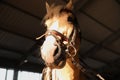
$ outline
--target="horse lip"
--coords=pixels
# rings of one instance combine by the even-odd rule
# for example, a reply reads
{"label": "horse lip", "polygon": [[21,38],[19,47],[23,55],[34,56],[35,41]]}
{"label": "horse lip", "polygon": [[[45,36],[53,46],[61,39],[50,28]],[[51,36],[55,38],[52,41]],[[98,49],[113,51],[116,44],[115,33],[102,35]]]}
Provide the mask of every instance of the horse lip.
{"label": "horse lip", "polygon": [[66,59],[66,57],[62,55],[58,57],[56,57],[58,58],[53,60],[53,61],[48,60],[50,59],[46,60],[44,59],[46,67],[47,66],[53,68],[61,68],[65,65]]}
{"label": "horse lip", "polygon": [[55,57],[54,55],[54,61],[52,62],[45,61],[45,65],[52,68],[61,68],[65,65],[66,61],[66,57],[65,54],[61,53],[59,53],[60,55]]}
{"label": "horse lip", "polygon": [[46,66],[52,68],[57,68],[58,69],[63,68],[66,62],[67,61],[60,61],[57,65],[54,61],[54,63],[45,63]]}

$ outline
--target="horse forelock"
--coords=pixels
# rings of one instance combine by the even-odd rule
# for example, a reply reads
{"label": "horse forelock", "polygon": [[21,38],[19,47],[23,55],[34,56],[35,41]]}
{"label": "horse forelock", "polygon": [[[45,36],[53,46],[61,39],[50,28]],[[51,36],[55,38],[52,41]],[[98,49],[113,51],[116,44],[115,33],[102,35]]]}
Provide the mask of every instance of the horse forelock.
{"label": "horse forelock", "polygon": [[49,12],[47,12],[44,18],[45,20],[52,17],[56,15],[59,15],[60,14],[60,10],[65,6],[57,5],[59,6],[54,5],[49,8]]}
{"label": "horse forelock", "polygon": [[63,14],[71,15],[69,16],[72,17],[72,21],[71,21],[73,25],[77,26],[78,24],[77,19],[73,11],[69,9],[65,8],[67,7],[63,5],[56,5],[54,4],[49,7],[49,12],[47,12],[42,21],[41,24],[44,24],[46,20],[53,18],[55,16],[59,16],[59,17]]}

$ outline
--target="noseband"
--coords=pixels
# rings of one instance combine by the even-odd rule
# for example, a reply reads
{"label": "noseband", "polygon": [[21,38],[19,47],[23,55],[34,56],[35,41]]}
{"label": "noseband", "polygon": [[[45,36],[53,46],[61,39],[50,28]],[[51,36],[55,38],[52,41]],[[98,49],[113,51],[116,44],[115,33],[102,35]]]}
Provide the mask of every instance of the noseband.
{"label": "noseband", "polygon": [[[69,56],[70,56],[74,57],[76,54],[75,42],[76,34],[76,29],[74,29],[70,37],[71,37],[73,38],[68,38],[59,32],[55,30],[52,30],[46,31],[46,36],[50,36],[50,35],[54,37],[55,37],[55,38],[57,42],[58,48],[60,48],[62,49],[59,49],[58,53],[59,51],[61,54],[61,50],[63,50],[65,47],[65,52],[67,52]],[[69,50],[71,49],[74,50],[74,54],[70,54]]]}

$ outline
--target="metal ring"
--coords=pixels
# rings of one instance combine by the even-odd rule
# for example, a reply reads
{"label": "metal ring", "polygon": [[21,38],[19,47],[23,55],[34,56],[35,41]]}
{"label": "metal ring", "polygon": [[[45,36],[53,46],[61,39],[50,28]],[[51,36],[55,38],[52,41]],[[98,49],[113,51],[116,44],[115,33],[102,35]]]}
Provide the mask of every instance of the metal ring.
{"label": "metal ring", "polygon": [[[73,44],[69,43],[71,44],[67,47],[68,53],[70,57],[74,57],[76,55],[77,51],[75,47],[74,48]],[[72,47],[74,50],[74,54],[72,56],[69,51],[69,47]]]}

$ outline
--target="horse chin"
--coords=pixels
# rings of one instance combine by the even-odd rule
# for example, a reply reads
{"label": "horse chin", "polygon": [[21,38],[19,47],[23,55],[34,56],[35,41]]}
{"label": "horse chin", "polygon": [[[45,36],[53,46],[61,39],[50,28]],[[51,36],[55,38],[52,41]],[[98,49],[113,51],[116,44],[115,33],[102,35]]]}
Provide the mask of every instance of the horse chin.
{"label": "horse chin", "polygon": [[55,61],[51,63],[45,62],[45,64],[46,66],[52,68],[59,68],[57,69],[62,68],[64,67],[66,62],[66,58],[64,57],[65,58],[61,57],[63,58],[59,57],[58,59],[54,60]]}
{"label": "horse chin", "polygon": [[46,63],[46,66],[51,68],[55,68],[58,69],[63,68],[66,62],[67,61],[61,61],[58,63],[53,62],[55,63]]}

